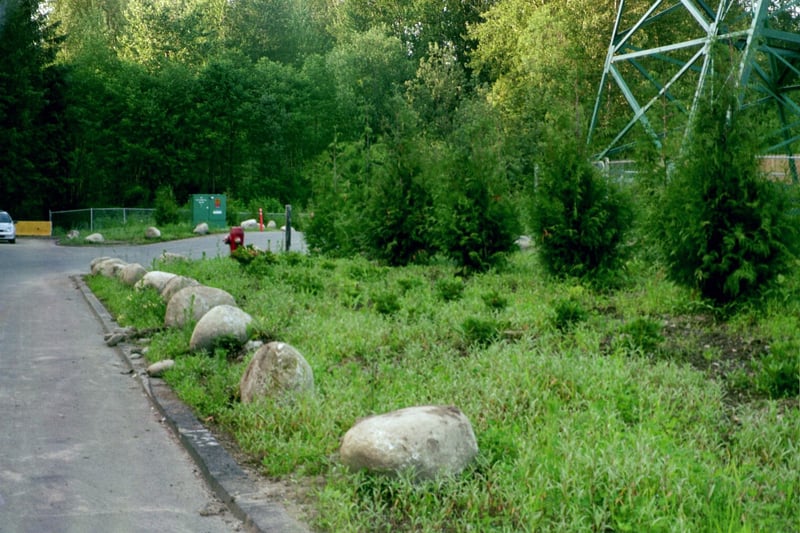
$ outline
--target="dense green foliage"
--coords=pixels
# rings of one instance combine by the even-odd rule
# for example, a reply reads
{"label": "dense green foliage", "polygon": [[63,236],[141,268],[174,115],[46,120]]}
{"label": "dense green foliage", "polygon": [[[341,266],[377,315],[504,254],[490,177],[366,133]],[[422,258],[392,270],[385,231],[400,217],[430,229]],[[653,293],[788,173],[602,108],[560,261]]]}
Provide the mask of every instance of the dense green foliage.
{"label": "dense green foliage", "polygon": [[[152,265],[230,291],[240,306],[254,317],[253,338],[285,341],[300,350],[314,371],[315,393],[290,402],[270,398],[249,406],[238,401],[238,383],[251,354],[228,349],[198,355],[187,351],[191,329],[149,332],[149,361],[171,358],[177,363],[165,378],[198,413],[232,435],[266,475],[286,480],[285,487],[299,487],[310,512],[305,518],[318,531],[714,531],[791,531],[799,521],[800,413],[797,408],[797,357],[800,327],[800,280],[797,269],[764,298],[761,307],[745,308],[721,322],[693,302],[690,290],[668,282],[663,273],[635,260],[629,264],[630,285],[613,293],[548,277],[534,253],[516,253],[503,270],[462,278],[450,264],[388,268],[360,259],[338,260],[289,254],[265,254],[258,268],[226,258]],[[462,475],[427,484],[345,471],[336,458],[343,434],[364,415],[422,404],[457,405],[471,419],[481,451]],[[91,278],[90,283],[123,325],[150,328],[161,326],[165,305],[153,290],[137,292],[110,278]]]}
{"label": "dense green foliage", "polygon": [[419,117],[407,101],[397,100],[394,105],[403,118],[394,129],[367,146],[362,142],[331,146],[331,154],[320,163],[325,165],[333,158],[333,177],[323,175],[315,185],[314,215],[306,234],[312,249],[331,255],[346,256],[358,253],[394,265],[423,262],[438,254],[449,257],[465,272],[484,271],[503,262],[504,255],[512,249],[520,230],[519,218],[505,170],[507,156],[497,120],[477,102],[461,102],[465,109],[452,119],[454,129],[450,135],[432,146],[427,143],[429,137],[418,130]]}
{"label": "dense green foliage", "polygon": [[63,198],[68,202],[76,200],[65,177],[71,131],[65,126],[66,114],[64,68],[53,64],[59,43],[54,26],[38,11],[39,3],[28,0],[9,0],[0,5],[0,202],[18,219],[17,213],[44,212]]}
{"label": "dense green foliage", "polygon": [[661,200],[657,229],[671,277],[678,282],[697,289],[703,297],[722,304],[754,295],[791,266],[792,248],[797,242],[797,217],[791,217],[789,198],[791,193],[785,186],[766,180],[759,168],[756,157],[762,149],[758,123],[738,107],[738,102],[732,90],[726,88],[706,98],[697,115],[690,147],[678,161]]}
{"label": "dense green foliage", "polygon": [[403,265],[414,261],[421,262],[434,251],[432,232],[433,194],[421,175],[419,140],[412,138],[405,138],[402,131],[387,137],[387,157],[374,174],[370,195],[363,206],[363,220],[364,244],[371,256],[393,265]]}
{"label": "dense green foliage", "polygon": [[[532,232],[548,271],[560,275],[594,275],[614,269],[625,229],[632,217],[612,184],[602,182],[585,162],[592,147],[582,148],[582,125],[594,100],[616,1],[530,2],[524,0],[416,1],[310,0],[173,1],[107,0],[101,3],[55,0],[45,9],[25,0],[9,0],[0,32],[0,138],[6,148],[0,155],[0,200],[18,218],[45,218],[48,210],[103,206],[156,207],[163,222],[175,220],[175,205],[157,192],[171,189],[176,204],[184,205],[194,193],[228,194],[228,223],[237,224],[239,213],[278,210],[288,203],[309,214],[305,230],[313,251],[344,257],[360,254],[395,266],[427,261],[439,254],[447,257],[464,272],[482,272],[501,264],[521,232]],[[601,144],[628,109],[625,102],[609,99],[595,141]],[[679,39],[692,30],[669,24],[651,24],[641,34],[652,43]],[[629,0],[630,13],[645,13],[648,0]],[[708,289],[733,298],[739,291],[729,277],[727,288]],[[777,23],[790,31],[798,26],[787,11]],[[765,277],[744,267],[734,271],[740,279]],[[783,238],[761,235],[758,245],[770,247]],[[703,256],[710,262],[733,255],[718,250]],[[676,157],[673,141],[661,156],[667,161]],[[736,178],[726,184],[732,189],[751,187]],[[741,207],[753,192],[742,192]]]}
{"label": "dense green foliage", "polygon": [[545,148],[545,156],[533,196],[532,226],[539,245],[539,254],[548,271],[559,276],[598,277],[613,270],[620,258],[620,248],[626,231],[631,225],[632,210],[628,200],[614,183],[600,175],[586,157],[574,156],[582,152],[574,143],[557,136]]}
{"label": "dense green foliage", "polygon": [[160,225],[173,224],[179,222],[179,207],[175,199],[173,191],[171,187],[167,185],[162,185],[155,191],[154,208],[154,217],[156,224]]}
{"label": "dense green foliage", "polygon": [[[304,208],[313,205],[318,216],[340,207],[323,194],[332,186],[312,185],[340,174],[330,153],[348,146],[361,153],[365,182],[350,181],[352,187],[372,186],[370,163],[372,146],[383,144],[400,157],[409,154],[392,147],[400,129],[404,143],[419,146],[412,163],[396,163],[391,173],[404,172],[405,195],[418,193],[420,185],[446,190],[452,177],[462,173],[460,158],[445,156],[461,144],[503,148],[499,169],[473,169],[487,174],[486,179],[507,181],[512,195],[533,176],[537,138],[551,109],[569,110],[579,116],[590,102],[604,50],[612,3],[575,2],[566,6],[505,0],[382,2],[312,0],[170,1],[107,0],[102,3],[56,0],[40,11],[38,2],[11,0],[0,35],[1,133],[4,137],[2,199],[21,218],[43,218],[48,210],[105,206],[152,207],[159,186],[171,186],[179,205],[195,193],[227,193],[229,198],[246,204],[256,197]],[[397,228],[398,219],[389,220],[395,229],[368,246],[394,263],[408,262],[418,247],[418,230]],[[479,123],[496,122],[492,138],[463,138],[466,111]],[[362,194],[373,209],[382,205],[374,190]],[[396,230],[410,238],[409,244],[393,245]],[[431,199],[423,195],[416,204],[428,207]],[[480,128],[470,128],[469,134],[481,136]]]}

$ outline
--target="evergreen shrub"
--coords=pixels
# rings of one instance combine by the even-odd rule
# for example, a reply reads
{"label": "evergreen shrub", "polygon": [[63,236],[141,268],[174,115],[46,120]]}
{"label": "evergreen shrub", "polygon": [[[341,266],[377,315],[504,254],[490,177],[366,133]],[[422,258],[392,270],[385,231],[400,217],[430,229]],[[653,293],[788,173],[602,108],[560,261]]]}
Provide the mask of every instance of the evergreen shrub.
{"label": "evergreen shrub", "polygon": [[506,308],[509,302],[507,297],[497,290],[493,290],[480,295],[486,307],[493,311],[500,311]]}
{"label": "evergreen shrub", "polygon": [[588,312],[580,302],[572,298],[559,298],[554,302],[552,323],[558,330],[563,332],[571,329],[574,325],[587,320],[589,316]]}
{"label": "evergreen shrub", "polygon": [[439,171],[430,181],[436,180],[435,201],[435,220],[437,248],[453,261],[464,274],[486,271],[504,264],[509,253],[516,249],[515,240],[519,237],[521,228],[513,189],[509,180],[508,169],[510,163],[505,148],[507,140],[500,122],[494,110],[481,101],[469,101],[459,109],[455,128],[446,145],[447,154],[439,154]]}
{"label": "evergreen shrub", "polygon": [[553,141],[545,146],[544,159],[533,196],[532,225],[537,242],[539,257],[548,272],[559,277],[568,276],[596,278],[615,269],[621,257],[620,251],[624,235],[630,226],[632,212],[629,201],[622,193],[618,186],[602,177],[576,142],[554,133]]}
{"label": "evergreen shrub", "polygon": [[383,315],[392,315],[398,312],[402,307],[398,296],[396,293],[386,290],[380,290],[370,293],[370,299],[376,311]]}
{"label": "evergreen shrub", "polygon": [[796,236],[789,214],[789,197],[778,184],[766,180],[760,171],[757,157],[762,151],[760,125],[740,108],[733,88],[724,88],[714,97],[705,99],[699,108],[688,148],[679,159],[664,191],[657,227],[670,278],[683,285],[698,290],[702,297],[716,304],[728,304],[757,294],[780,274],[789,268]]}
{"label": "evergreen shrub", "polygon": [[238,262],[247,273],[254,276],[266,276],[271,272],[272,266],[278,262],[278,256],[268,250],[260,250],[251,245],[241,246],[231,252],[230,257]]}
{"label": "evergreen shrub", "polygon": [[507,256],[515,247],[514,241],[519,235],[519,223],[516,211],[507,197],[494,194],[490,191],[487,183],[479,179],[466,178],[462,194],[456,197],[454,202],[446,206],[437,219],[443,221],[440,237],[440,246],[464,273],[483,272],[503,264]]}
{"label": "evergreen shrub", "polygon": [[167,185],[160,185],[155,192],[154,206],[155,210],[154,217],[157,225],[164,225],[177,223],[179,220],[179,207],[177,203],[171,186]]}
{"label": "evergreen shrub", "polygon": [[414,139],[407,139],[388,137],[386,158],[382,165],[373,168],[363,220],[364,239],[367,255],[392,266],[400,266],[412,263],[425,263],[433,246],[433,238],[428,227],[431,219],[432,199],[430,192],[421,179]]}
{"label": "evergreen shrub", "polygon": [[365,197],[368,192],[364,182],[372,155],[370,150],[364,147],[362,142],[332,144],[329,152],[319,156],[316,162],[308,168],[312,176],[313,198],[310,207],[310,217],[304,225],[305,237],[309,250],[333,257],[352,257],[362,254],[364,247],[364,211],[366,203]]}
{"label": "evergreen shrub", "polygon": [[499,324],[494,320],[471,316],[467,316],[462,322],[461,326],[467,345],[487,346],[499,338]]}

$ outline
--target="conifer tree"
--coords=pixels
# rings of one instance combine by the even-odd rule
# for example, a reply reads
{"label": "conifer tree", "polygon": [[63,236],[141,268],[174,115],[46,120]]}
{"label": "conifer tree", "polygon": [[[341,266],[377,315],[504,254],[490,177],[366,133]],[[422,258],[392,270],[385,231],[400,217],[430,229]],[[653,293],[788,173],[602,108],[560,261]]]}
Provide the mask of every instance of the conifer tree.
{"label": "conifer tree", "polygon": [[538,244],[539,255],[546,269],[556,276],[574,276],[591,278],[598,280],[605,274],[614,270],[620,258],[620,248],[625,232],[629,229],[632,209],[617,185],[605,179],[591,163],[588,155],[572,136],[562,133],[568,129],[563,127],[559,130],[551,130],[548,136],[549,141],[543,144],[543,156],[533,200],[532,223]]}
{"label": "conifer tree", "polygon": [[665,189],[657,225],[670,276],[678,283],[697,289],[701,295],[717,304],[725,304],[756,294],[788,267],[796,239],[795,229],[791,223],[788,209],[789,191],[782,185],[766,180],[759,168],[757,157],[763,149],[758,121],[740,108],[734,86],[719,83],[706,97],[698,111],[687,148],[679,159]]}
{"label": "conifer tree", "polygon": [[59,178],[62,155],[58,149],[64,137],[60,125],[62,101],[63,72],[53,66],[57,41],[54,35],[54,29],[39,10],[39,3],[31,0],[5,0],[0,3],[0,148],[0,196],[7,209],[15,209],[14,217],[40,217],[46,214],[46,197],[61,193],[53,180]]}

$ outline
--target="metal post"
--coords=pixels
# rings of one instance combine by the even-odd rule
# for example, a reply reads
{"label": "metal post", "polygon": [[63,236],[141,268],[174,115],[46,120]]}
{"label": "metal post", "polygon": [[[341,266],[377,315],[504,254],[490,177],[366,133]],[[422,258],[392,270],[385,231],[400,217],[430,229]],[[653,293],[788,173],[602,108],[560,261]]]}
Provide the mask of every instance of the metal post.
{"label": "metal post", "polygon": [[291,247],[291,204],[287,204],[285,207],[285,251],[289,251]]}
{"label": "metal post", "polygon": [[90,232],[92,232],[94,231],[93,226],[93,208],[90,208]]}

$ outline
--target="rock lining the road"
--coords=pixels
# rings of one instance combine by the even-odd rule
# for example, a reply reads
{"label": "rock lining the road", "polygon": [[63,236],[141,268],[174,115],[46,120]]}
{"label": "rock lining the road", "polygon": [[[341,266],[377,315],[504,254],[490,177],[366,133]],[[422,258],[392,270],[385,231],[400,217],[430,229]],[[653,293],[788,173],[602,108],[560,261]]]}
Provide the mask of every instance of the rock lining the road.
{"label": "rock lining the road", "polygon": [[[187,405],[180,401],[168,385],[160,379],[147,376],[144,358],[129,358],[131,348],[124,343],[133,339],[128,335],[114,347],[131,370],[158,411],[197,465],[200,472],[218,499],[225,504],[238,519],[242,520],[246,531],[266,533],[312,533],[298,516],[303,513],[286,495],[286,490],[281,483],[261,478],[255,473],[250,474],[237,463],[229,452],[208,429],[203,426]],[[102,324],[107,335],[121,330],[108,312],[83,281],[82,276],[72,276],[74,282]],[[289,513],[284,502],[296,511],[293,515]]]}

